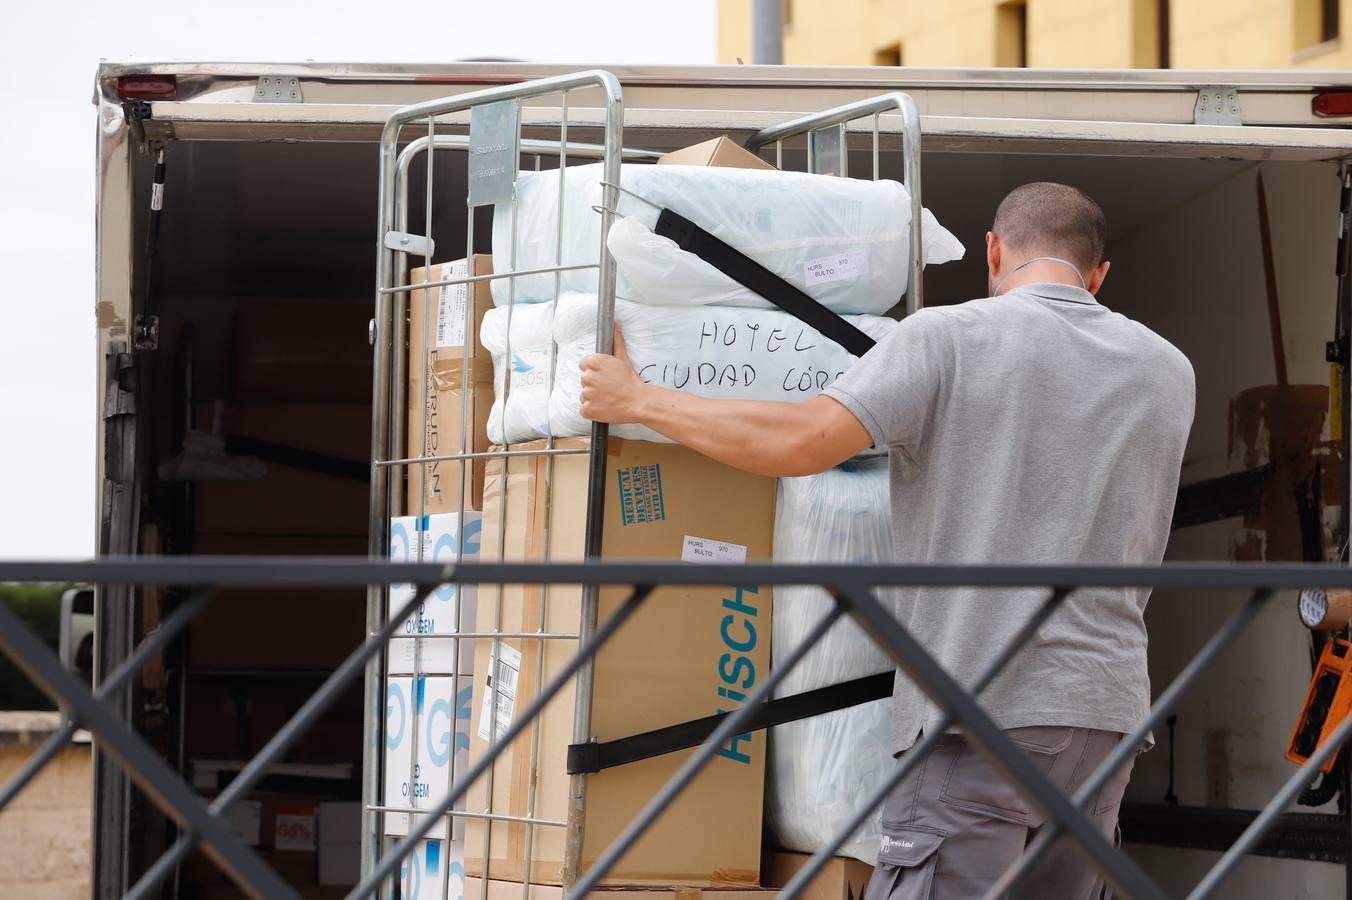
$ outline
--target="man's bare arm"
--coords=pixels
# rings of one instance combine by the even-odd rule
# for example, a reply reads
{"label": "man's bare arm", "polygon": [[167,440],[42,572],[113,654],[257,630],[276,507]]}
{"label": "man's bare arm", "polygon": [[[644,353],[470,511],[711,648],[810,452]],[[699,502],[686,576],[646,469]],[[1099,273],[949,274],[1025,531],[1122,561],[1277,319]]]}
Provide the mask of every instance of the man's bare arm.
{"label": "man's bare arm", "polygon": [[858,419],[842,405],[825,395],[799,403],[763,401],[712,400],[642,382],[626,356],[623,337],[617,329],[614,356],[592,355],[582,359],[582,414],[589,419],[617,424],[639,423],[714,459],[743,470],[767,476],[799,476],[825,471],[873,445],[872,439]]}

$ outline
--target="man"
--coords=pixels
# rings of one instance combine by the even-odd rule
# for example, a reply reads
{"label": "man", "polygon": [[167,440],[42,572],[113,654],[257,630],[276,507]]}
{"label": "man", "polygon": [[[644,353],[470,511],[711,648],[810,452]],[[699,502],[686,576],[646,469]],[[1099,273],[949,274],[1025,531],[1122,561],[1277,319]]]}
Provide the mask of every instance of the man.
{"label": "man", "polygon": [[[821,472],[872,446],[890,451],[892,516],[896,560],[944,563],[1158,563],[1167,541],[1181,462],[1195,407],[1191,364],[1176,348],[1144,327],[1101,306],[1094,298],[1107,276],[1105,216],[1094,201],[1067,185],[1035,182],[1016,189],[1002,201],[986,239],[990,298],[914,313],[816,399],[798,403],[717,401],[642,383],[629,364],[618,331],[615,356],[590,356],[582,361],[582,412],[596,421],[642,424],[727,464],[764,475],[789,476]],[[1073,793],[1149,708],[1144,611],[1148,590],[1075,591],[979,698],[987,711],[1060,787]],[[882,845],[868,900],[963,900],[980,897],[1019,857],[1044,820],[993,764],[955,733],[946,735],[884,804]],[[1046,590],[987,591],[959,588],[900,591],[900,620],[957,680],[968,684],[990,663],[1046,596]],[[1073,900],[1100,896],[1101,884],[1076,848],[1062,845],[1023,883],[1021,896]],[[941,715],[908,679],[898,677],[894,693],[893,750],[901,754]],[[1088,809],[1105,835],[1113,836],[1129,766],[1112,777]]]}

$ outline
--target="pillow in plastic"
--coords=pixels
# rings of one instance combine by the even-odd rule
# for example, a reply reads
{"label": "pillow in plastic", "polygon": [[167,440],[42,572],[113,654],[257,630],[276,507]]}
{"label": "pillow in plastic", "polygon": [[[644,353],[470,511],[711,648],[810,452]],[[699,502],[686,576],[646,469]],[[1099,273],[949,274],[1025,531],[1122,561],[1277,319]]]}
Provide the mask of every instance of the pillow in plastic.
{"label": "pillow in plastic", "polygon": [[[622,326],[630,359],[642,380],[706,397],[725,399],[799,401],[815,397],[857,359],[846,350],[790,315],[777,311],[724,307],[654,306],[616,299],[615,316]],[[569,293],[559,299],[553,332],[558,348],[555,391],[550,399],[549,420],[555,436],[589,434],[591,423],[580,415],[580,361],[596,347],[596,294]],[[894,320],[871,316],[850,316],[846,319],[877,340],[885,336],[897,324]],[[612,436],[665,443],[670,440],[645,426],[629,424],[611,427]]]}
{"label": "pillow in plastic", "polygon": [[[769,740],[768,825],[779,847],[810,854],[824,845],[881,785],[892,767],[889,700],[880,700],[772,728]],[[774,539],[774,562],[837,562],[868,563],[891,561],[892,550],[887,457],[854,461],[815,476],[779,479]],[[837,623],[786,677],[775,696],[794,694],[896,668],[850,618]],[[776,667],[832,608],[833,600],[819,587],[794,586],[776,588],[771,663]],[[880,813],[877,808],[839,852],[874,865],[880,838]]]}
{"label": "pillow in plastic", "polygon": [[[621,218],[606,239],[619,268],[617,297],[654,304],[729,305],[765,308],[772,304],[651,232],[662,206],[685,216],[839,313],[882,314],[900,301],[907,287],[911,197],[904,186],[892,180],[873,181],[793,172],[715,167],[624,165],[617,211]],[[599,253],[602,166],[596,164],[520,174],[514,261],[510,205],[495,207],[493,233],[494,269],[501,272],[561,265],[596,264]],[[494,302],[532,302],[555,299],[556,275],[549,273],[493,281]],[[960,242],[926,211],[922,231],[927,266],[960,259],[965,251]],[[566,272],[557,277],[560,291],[597,292],[598,271],[594,267]],[[564,198],[561,237],[558,191],[562,179]]]}
{"label": "pillow in plastic", "polygon": [[[491,354],[494,371],[494,400],[489,413],[487,427],[489,441],[499,445],[543,438],[549,434],[549,367],[553,345],[552,335],[555,303],[517,304],[510,307],[495,307],[486,313],[480,328],[480,342]],[[509,313],[511,365],[507,365]],[[503,396],[505,392],[508,399],[504,416]],[[510,369],[510,391],[505,390]]]}

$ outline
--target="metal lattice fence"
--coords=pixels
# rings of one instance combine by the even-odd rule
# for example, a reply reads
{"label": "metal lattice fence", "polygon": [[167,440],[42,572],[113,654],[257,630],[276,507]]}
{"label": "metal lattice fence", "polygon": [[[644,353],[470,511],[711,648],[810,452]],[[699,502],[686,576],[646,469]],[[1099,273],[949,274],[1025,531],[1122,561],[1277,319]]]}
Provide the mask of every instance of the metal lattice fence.
{"label": "metal lattice fence", "polygon": [[[1004,566],[867,566],[766,564],[734,567],[738,583],[823,586],[836,600],[829,612],[737,710],[729,713],[606,851],[565,890],[569,897],[587,894],[713,757],[726,739],[743,731],[798,662],[840,619],[851,618],[944,713],[944,727],[932,730],[899,763],[871,800],[781,893],[798,897],[852,831],[950,725],[961,729],[1047,818],[1048,825],[989,896],[1007,894],[1060,835],[1071,841],[1118,892],[1131,898],[1160,898],[1166,895],[1129,856],[1111,845],[1083,808],[1219,656],[1282,589],[1352,587],[1352,569],[1322,565]],[[91,692],[7,609],[0,606],[0,648],[67,713],[69,721],[0,792],[0,810],[63,748],[78,727],[90,731],[99,749],[123,768],[148,799],[183,830],[183,837],[143,874],[127,896],[149,897],[195,845],[201,847],[239,886],[255,897],[295,898],[296,893],[243,843],[224,818],[229,807],[244,796],[383,649],[410,611],[438,585],[552,585],[629,586],[628,599],[602,623],[490,747],[386,854],[349,898],[378,897],[414,847],[465,795],[470,786],[662,585],[729,585],[729,567],[633,563],[404,564],[331,558],[279,560],[203,557],[159,560],[113,559],[84,563],[0,563],[0,581],[183,587],[189,594],[116,671]],[[410,600],[352,652],[292,718],[209,804],[108,704],[202,610],[218,587],[382,586],[397,583],[419,585]],[[1247,590],[1250,596],[1202,646],[1138,724],[1073,796],[1066,795],[1002,732],[979,703],[980,692],[1077,590],[1128,587]],[[964,689],[879,602],[877,590],[894,586],[1012,588],[1045,587],[1048,595],[986,672]],[[1351,717],[1340,724],[1303,766],[1294,773],[1189,896],[1215,896],[1229,875],[1352,732]]]}

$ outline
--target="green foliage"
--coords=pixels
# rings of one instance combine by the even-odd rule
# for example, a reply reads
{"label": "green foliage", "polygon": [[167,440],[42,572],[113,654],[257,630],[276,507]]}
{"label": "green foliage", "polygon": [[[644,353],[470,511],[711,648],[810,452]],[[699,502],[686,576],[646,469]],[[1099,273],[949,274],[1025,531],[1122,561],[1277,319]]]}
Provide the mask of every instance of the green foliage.
{"label": "green foliage", "polygon": [[[0,585],[0,601],[16,613],[35,634],[55,652],[59,646],[61,597],[65,588],[45,585]],[[7,657],[0,655],[0,710],[54,710],[56,706],[19,671]]]}

